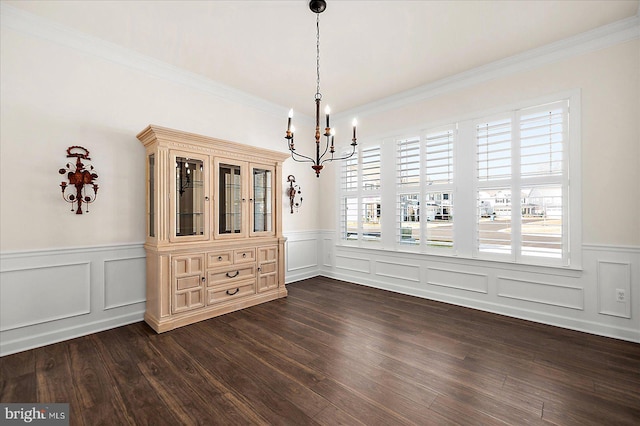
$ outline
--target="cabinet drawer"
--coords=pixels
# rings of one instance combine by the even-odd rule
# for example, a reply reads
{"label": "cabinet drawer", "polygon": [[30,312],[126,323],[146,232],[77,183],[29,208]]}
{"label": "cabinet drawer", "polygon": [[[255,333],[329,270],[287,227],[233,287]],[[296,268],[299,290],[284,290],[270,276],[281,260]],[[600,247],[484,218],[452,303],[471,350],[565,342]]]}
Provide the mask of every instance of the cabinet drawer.
{"label": "cabinet drawer", "polygon": [[213,268],[223,266],[231,265],[233,262],[233,257],[234,255],[232,251],[221,251],[219,252],[213,252],[207,253],[207,268]]}
{"label": "cabinet drawer", "polygon": [[221,285],[232,282],[255,278],[255,265],[240,265],[234,268],[229,268],[218,271],[208,271],[208,286],[212,286]]}
{"label": "cabinet drawer", "polygon": [[223,286],[215,288],[209,288],[207,291],[207,304],[213,304],[232,299],[239,298],[249,295],[255,294],[255,281],[245,281],[237,284],[237,286]]}
{"label": "cabinet drawer", "polygon": [[249,248],[251,249],[246,249],[234,250],[234,262],[237,263],[250,262],[254,262],[256,258],[256,253],[255,248]]}

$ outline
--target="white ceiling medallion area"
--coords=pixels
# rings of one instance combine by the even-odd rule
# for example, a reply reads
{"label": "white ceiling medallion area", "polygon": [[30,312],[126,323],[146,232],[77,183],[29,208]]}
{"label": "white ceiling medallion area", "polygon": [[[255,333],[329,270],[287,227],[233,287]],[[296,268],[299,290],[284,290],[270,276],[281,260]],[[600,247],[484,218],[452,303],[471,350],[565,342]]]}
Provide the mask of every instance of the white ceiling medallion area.
{"label": "white ceiling medallion area", "polygon": [[[384,111],[404,104],[416,102],[485,81],[534,68],[541,65],[554,62],[635,39],[640,38],[640,17],[636,15],[536,48],[453,75],[346,110],[341,111],[333,116],[335,120],[342,120],[355,115],[363,117],[369,114]],[[182,84],[227,100],[240,103],[281,117],[287,114],[289,107],[281,105],[250,93],[210,79],[124,47],[67,27],[18,8],[0,3],[1,27],[47,40],[176,83]],[[312,117],[298,114],[298,119],[310,124],[314,121]],[[308,13],[305,6],[301,5],[302,11]]]}

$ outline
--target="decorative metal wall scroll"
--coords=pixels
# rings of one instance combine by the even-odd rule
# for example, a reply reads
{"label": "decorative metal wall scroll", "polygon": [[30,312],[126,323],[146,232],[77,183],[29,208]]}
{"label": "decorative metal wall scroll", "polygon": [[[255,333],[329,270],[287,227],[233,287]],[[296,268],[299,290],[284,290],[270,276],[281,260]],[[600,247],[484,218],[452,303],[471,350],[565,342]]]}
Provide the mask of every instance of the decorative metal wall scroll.
{"label": "decorative metal wall scroll", "polygon": [[301,205],[303,200],[301,194],[301,189],[299,185],[295,184],[296,180],[294,175],[289,175],[287,179],[290,185],[287,191],[290,201],[290,213],[293,214],[295,206],[296,212]]}
{"label": "decorative metal wall scroll", "polygon": [[[82,203],[87,204],[86,212],[89,212],[88,205],[94,202],[97,196],[98,186],[94,181],[99,177],[94,171],[93,165],[89,164],[84,164],[81,160],[92,160],[89,156],[89,152],[86,148],[79,146],[72,146],[67,149],[67,158],[76,158],[75,164],[68,162],[64,168],[59,169],[59,173],[63,176],[65,173],[69,183],[62,181],[60,185],[63,199],[72,204],[71,211],[74,211],[74,206],[77,202],[76,214],[82,214]],[[68,192],[66,188],[71,188]]]}

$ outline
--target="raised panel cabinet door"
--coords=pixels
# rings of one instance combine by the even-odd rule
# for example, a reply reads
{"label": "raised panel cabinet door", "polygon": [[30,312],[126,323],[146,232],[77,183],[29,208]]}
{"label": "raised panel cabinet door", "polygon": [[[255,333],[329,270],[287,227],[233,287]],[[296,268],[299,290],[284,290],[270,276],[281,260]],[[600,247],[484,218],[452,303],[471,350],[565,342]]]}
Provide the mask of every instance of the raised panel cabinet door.
{"label": "raised panel cabinet door", "polygon": [[269,290],[276,289],[278,286],[278,266],[277,262],[278,252],[278,246],[258,247],[258,292],[263,292]]}
{"label": "raised panel cabinet door", "polygon": [[172,290],[173,294],[172,301],[172,313],[178,313],[203,307],[205,303],[204,297],[205,293],[204,258],[203,254],[179,256],[172,259]]}
{"label": "raised panel cabinet door", "polygon": [[170,157],[171,180],[169,185],[171,230],[170,241],[197,241],[209,239],[209,213],[210,209],[209,202],[209,157],[197,154],[172,150]]}
{"label": "raised panel cabinet door", "polygon": [[275,203],[274,180],[275,175],[273,166],[251,164],[251,178],[250,187],[251,191],[250,198],[251,204],[250,208],[251,230],[251,235],[274,235],[274,227],[275,213],[274,209]]}

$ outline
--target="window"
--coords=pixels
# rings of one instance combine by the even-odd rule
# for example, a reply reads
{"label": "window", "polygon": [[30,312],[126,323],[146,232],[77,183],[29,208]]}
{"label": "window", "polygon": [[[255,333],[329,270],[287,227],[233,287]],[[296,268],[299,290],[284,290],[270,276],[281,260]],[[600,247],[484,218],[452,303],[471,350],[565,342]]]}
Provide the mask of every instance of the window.
{"label": "window", "polygon": [[342,162],[340,179],[342,193],[341,202],[340,225],[342,239],[348,241],[358,240],[363,241],[381,241],[381,197],[380,193],[381,181],[381,161],[380,146],[374,147],[360,148],[356,155]]}
{"label": "window", "polygon": [[511,228],[511,212],[512,208],[511,197],[512,159],[512,122],[511,117],[506,117],[476,124],[476,141],[477,149],[476,172],[478,183],[477,187],[476,240],[475,248],[478,253],[483,254],[497,253],[503,255],[510,255],[512,251]]}
{"label": "window", "polygon": [[513,261],[521,261],[525,257],[559,259],[567,258],[563,249],[565,245],[563,195],[566,191],[563,176],[567,127],[568,101],[563,101],[515,111],[509,117],[480,123],[476,127],[477,153],[477,206],[476,249],[478,254],[501,255]]}
{"label": "window", "polygon": [[357,196],[358,184],[358,158],[357,154],[342,162],[341,173],[341,190],[343,195],[341,199],[341,222],[340,226],[342,238],[346,240],[354,240],[358,239],[358,200]]}
{"label": "window", "polygon": [[[341,224],[342,240],[380,241],[383,249],[403,249],[427,253],[512,262],[561,266],[580,266],[580,219],[579,92],[572,92],[563,99],[525,104],[483,118],[462,120],[446,126],[421,131],[407,137],[387,139],[378,146],[360,147],[358,159],[344,162],[341,170]],[[382,214],[387,207],[394,210],[394,223],[382,222]],[[569,103],[576,105],[569,120]],[[573,178],[569,186],[569,169]],[[573,226],[570,239],[569,222]]]}
{"label": "window", "polygon": [[455,126],[451,125],[443,129],[427,132],[424,138],[425,153],[424,168],[424,175],[426,187],[424,201],[424,214],[426,222],[426,242],[428,251],[447,249],[453,249],[454,245],[453,223],[454,215],[453,209],[454,193],[454,144],[456,131]]}
{"label": "window", "polygon": [[454,167],[454,149],[455,129],[453,125],[444,129],[427,132],[423,138],[415,137],[396,141],[397,163],[396,171],[397,175],[397,243],[406,246],[419,246],[422,241],[426,241],[427,250],[453,247],[453,191]]}
{"label": "window", "polygon": [[401,244],[406,245],[420,245],[422,229],[420,215],[420,205],[421,195],[420,188],[421,158],[420,137],[416,137],[397,141],[397,162],[396,166],[397,174],[397,178],[396,182],[398,190],[396,213],[399,224],[397,228],[396,241]]}

